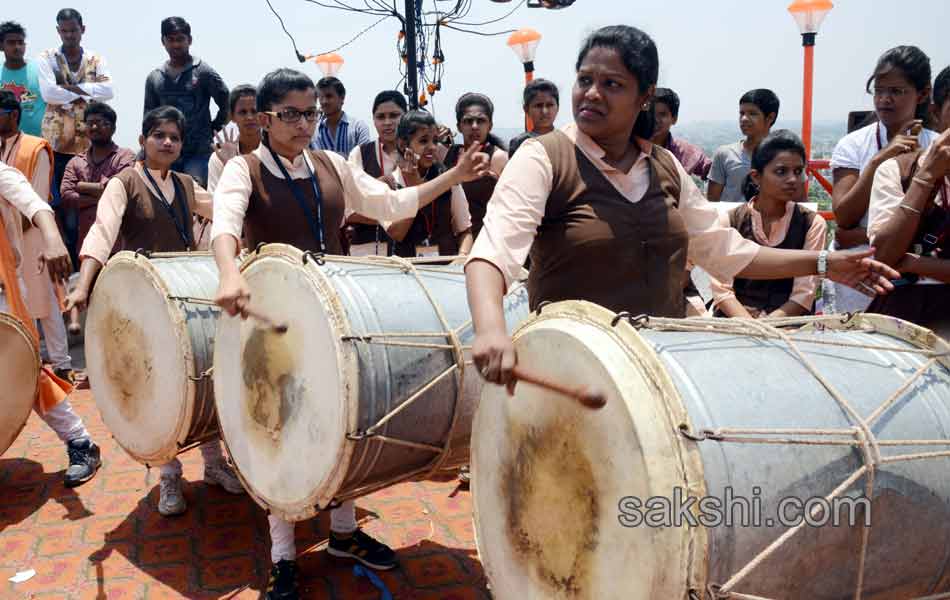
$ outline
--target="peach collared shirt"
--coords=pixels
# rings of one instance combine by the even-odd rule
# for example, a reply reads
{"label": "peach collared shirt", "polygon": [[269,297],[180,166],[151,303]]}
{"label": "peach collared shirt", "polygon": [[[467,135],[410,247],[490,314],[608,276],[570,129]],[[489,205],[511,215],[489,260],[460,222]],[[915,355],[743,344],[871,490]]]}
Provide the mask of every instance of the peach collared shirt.
{"label": "peach collared shirt", "polygon": [[[553,166],[541,143],[534,138],[525,142],[511,159],[500,177],[488,207],[483,227],[467,260],[484,260],[499,268],[508,286],[518,278],[543,218],[548,200],[553,188]],[[688,259],[712,274],[726,280],[731,279],[753,261],[760,246],[744,238],[735,230],[720,223],[717,210],[708,201],[679,162],[675,160],[680,179],[681,194],[678,209],[685,222],[689,238]],[[652,151],[652,143],[640,141],[641,154],[626,174],[603,160],[606,152],[573,123],[561,129],[630,203],[638,203],[649,189],[651,176],[646,156]]]}
{"label": "peach collared shirt", "polygon": [[[755,208],[754,199],[747,204],[751,210],[753,234],[756,242],[762,246],[775,247],[782,243],[787,235],[796,202],[787,202],[785,213],[768,234],[765,232],[761,213]],[[795,277],[789,299],[807,310],[812,308],[819,279],[818,276]],[[803,250],[820,251],[826,246],[827,224],[821,216],[816,214],[806,234]],[[733,279],[721,280],[715,277],[710,277],[710,285],[715,307],[727,299],[734,298]],[[729,212],[723,212],[719,215],[720,223],[726,227],[731,227]]]}
{"label": "peach collared shirt", "polygon": [[[128,203],[128,198],[124,185],[115,177],[108,181],[97,205],[96,220],[83,242],[80,252],[80,260],[88,257],[96,260],[103,265],[107,262],[120,232],[121,225]],[[145,175],[143,163],[137,161],[132,168],[152,193],[170,203],[175,197],[174,184],[169,172],[163,179],[160,171],[148,169],[162,194],[158,194]],[[212,212],[212,195],[195,182],[194,187],[196,207],[194,212],[209,219]]]}

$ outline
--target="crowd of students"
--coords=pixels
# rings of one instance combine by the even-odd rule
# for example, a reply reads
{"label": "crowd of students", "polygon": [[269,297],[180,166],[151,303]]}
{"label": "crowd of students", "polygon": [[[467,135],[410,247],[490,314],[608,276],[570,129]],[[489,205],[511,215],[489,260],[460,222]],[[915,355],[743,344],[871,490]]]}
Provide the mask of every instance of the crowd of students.
{"label": "crowd of students", "polygon": [[[659,58],[652,38],[631,26],[604,27],[588,37],[579,54],[571,97],[572,123],[556,130],[561,93],[549,80],[535,80],[524,89],[523,109],[533,128],[507,143],[493,135],[494,104],[484,93],[466,93],[456,102],[454,126],[462,140],[425,110],[409,110],[403,93],[385,89],[370,104],[375,132],[343,111],[347,90],[337,78],[312,79],[292,69],[275,69],[255,85],[228,87],[213,68],[190,53],[191,28],[181,16],[162,20],[161,35],[170,60],[148,75],[138,151],[113,143],[118,117],[106,102],[115,95],[105,59],[82,46],[83,22],[77,10],[63,9],[55,17],[62,45],[25,61],[26,31],[15,22],[0,23],[5,61],[0,79],[0,159],[26,176],[18,179],[4,168],[0,213],[11,254],[0,274],[7,303],[23,286],[29,320],[39,319],[54,369],[50,379],[67,387],[71,375],[62,310],[85,305],[98,270],[120,248],[162,251],[213,250],[221,275],[216,301],[231,315],[244,314],[251,293],[233,261],[240,248],[279,241],[318,253],[409,257],[441,255],[464,261],[477,336],[472,354],[487,380],[507,384],[517,358],[500,312],[503,291],[529,267],[530,303],[584,298],[618,311],[682,317],[688,314],[688,268],[698,264],[713,276],[710,309],[718,316],[751,318],[810,314],[821,277],[835,281],[838,310],[874,310],[945,330],[950,304],[947,234],[950,229],[950,69],[943,69],[932,83],[929,58],[915,46],[900,46],[882,54],[867,83],[876,119],[841,139],[832,158],[836,230],[831,251],[825,249],[828,223],[804,205],[807,157],[801,140],[789,130],[773,131],[780,100],[770,89],[754,89],[739,97],[740,141],[720,148],[711,156],[671,132],[679,116],[680,96],[658,86]],[[329,552],[384,570],[396,564],[393,550],[358,530],[352,501],[333,510]],[[70,485],[92,478],[99,465],[98,451],[67,401],[53,401],[45,417],[70,447]],[[270,516],[272,551],[271,599],[297,597],[293,525]],[[168,517],[186,511],[177,459],[161,467],[159,511]],[[244,493],[217,441],[202,445],[206,481]],[[72,261],[65,261],[45,210],[22,187],[51,202]],[[65,298],[57,282],[70,262],[80,270],[74,289]],[[26,267],[41,259],[48,265],[42,277]],[[710,201],[739,203],[721,212]]]}

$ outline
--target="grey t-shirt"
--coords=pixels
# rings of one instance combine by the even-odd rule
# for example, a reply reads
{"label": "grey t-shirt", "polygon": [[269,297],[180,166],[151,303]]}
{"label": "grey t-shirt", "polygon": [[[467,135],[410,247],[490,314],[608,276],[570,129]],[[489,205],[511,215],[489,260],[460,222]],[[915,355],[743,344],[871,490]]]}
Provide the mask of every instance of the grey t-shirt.
{"label": "grey t-shirt", "polygon": [[708,176],[708,180],[725,186],[719,201],[728,202],[746,202],[742,189],[745,179],[751,168],[751,157],[744,149],[744,141],[740,139],[737,143],[722,146],[716,150],[712,160],[712,165]]}

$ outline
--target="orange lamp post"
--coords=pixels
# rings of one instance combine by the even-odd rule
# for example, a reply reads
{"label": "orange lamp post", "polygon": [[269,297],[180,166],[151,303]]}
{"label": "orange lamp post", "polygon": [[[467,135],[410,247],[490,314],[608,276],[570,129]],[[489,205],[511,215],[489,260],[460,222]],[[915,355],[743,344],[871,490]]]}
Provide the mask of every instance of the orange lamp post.
{"label": "orange lamp post", "polygon": [[834,6],[831,0],[795,0],[787,7],[798,25],[801,34],[804,53],[803,99],[802,138],[805,148],[807,158],[811,158],[813,77],[814,61],[814,48],[817,34],[824,19]]}
{"label": "orange lamp post", "polygon": [[[514,52],[522,62],[524,69],[526,85],[532,81],[534,76],[534,60],[538,46],[542,37],[540,33],[533,29],[527,28],[523,28],[512,33],[507,42],[508,45]],[[525,126],[527,131],[533,131],[533,124],[526,114],[525,121]]]}
{"label": "orange lamp post", "polygon": [[337,75],[343,67],[344,59],[339,54],[333,53],[319,54],[313,59],[325,77],[333,77]]}

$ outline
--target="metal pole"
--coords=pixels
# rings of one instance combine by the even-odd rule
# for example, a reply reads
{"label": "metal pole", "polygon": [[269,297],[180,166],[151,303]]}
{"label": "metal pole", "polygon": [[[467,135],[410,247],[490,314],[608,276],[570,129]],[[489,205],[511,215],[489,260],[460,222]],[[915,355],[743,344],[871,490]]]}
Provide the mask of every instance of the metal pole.
{"label": "metal pole", "polygon": [[813,76],[814,64],[814,49],[816,34],[803,34],[804,63],[803,86],[803,108],[802,131],[802,139],[805,149],[807,158],[811,161],[812,121]]}
{"label": "metal pole", "polygon": [[[525,84],[526,86],[532,82],[534,78],[534,61],[524,62],[525,80]],[[525,118],[525,130],[529,132],[534,131],[534,123],[526,111]]]}
{"label": "metal pole", "polygon": [[416,25],[415,21],[416,11],[416,0],[405,0],[405,23],[407,62],[407,93],[410,109],[418,109],[419,105],[418,78],[418,62],[416,42]]}

